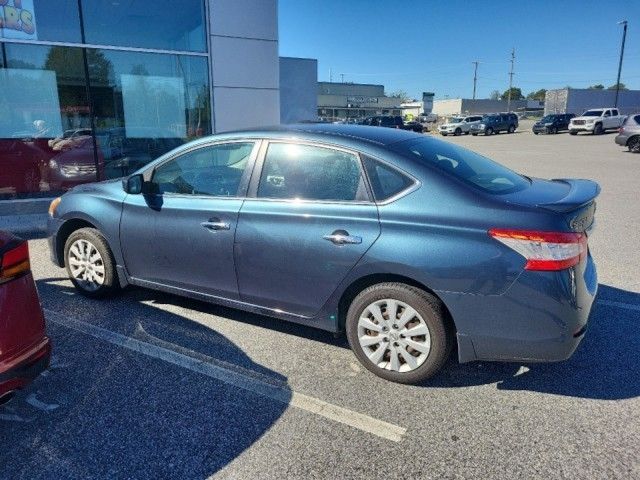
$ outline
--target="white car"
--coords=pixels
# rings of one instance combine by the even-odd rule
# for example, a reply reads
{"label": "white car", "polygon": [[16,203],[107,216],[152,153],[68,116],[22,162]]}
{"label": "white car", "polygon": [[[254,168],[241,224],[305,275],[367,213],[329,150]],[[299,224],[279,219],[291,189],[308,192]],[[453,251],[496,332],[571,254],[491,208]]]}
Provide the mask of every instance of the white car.
{"label": "white car", "polygon": [[463,134],[469,134],[471,127],[471,125],[480,123],[483,117],[481,116],[468,116],[466,117],[454,117],[450,118],[448,122],[439,126],[438,130],[441,135],[446,136],[450,134],[457,136]]}
{"label": "white car", "polygon": [[570,135],[576,135],[580,132],[590,132],[596,135],[601,134],[608,130],[617,129],[621,127],[626,117],[619,114],[618,108],[614,108],[604,107],[606,108],[589,109],[580,116],[572,118],[568,127]]}

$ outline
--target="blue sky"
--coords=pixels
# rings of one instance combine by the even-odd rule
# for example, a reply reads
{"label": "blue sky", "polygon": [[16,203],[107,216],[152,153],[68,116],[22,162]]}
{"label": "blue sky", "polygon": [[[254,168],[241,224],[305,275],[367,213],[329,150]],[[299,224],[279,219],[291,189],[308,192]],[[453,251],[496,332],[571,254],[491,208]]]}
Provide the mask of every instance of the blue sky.
{"label": "blue sky", "polygon": [[640,0],[595,1],[585,0],[506,1],[348,0],[279,0],[280,56],[318,58],[318,80],[328,80],[331,68],[334,81],[355,82],[384,84],[388,92],[403,90],[418,99],[423,91],[434,91],[437,97],[471,97],[473,85],[473,60],[479,60],[477,97],[488,97],[493,90],[504,91],[508,86],[509,59],[512,46],[516,52],[514,86],[520,87],[524,94],[543,88],[560,88],[568,85],[580,89],[599,82],[607,86],[615,83],[623,28],[616,23],[623,19],[629,20],[621,82],[629,88],[640,89]]}

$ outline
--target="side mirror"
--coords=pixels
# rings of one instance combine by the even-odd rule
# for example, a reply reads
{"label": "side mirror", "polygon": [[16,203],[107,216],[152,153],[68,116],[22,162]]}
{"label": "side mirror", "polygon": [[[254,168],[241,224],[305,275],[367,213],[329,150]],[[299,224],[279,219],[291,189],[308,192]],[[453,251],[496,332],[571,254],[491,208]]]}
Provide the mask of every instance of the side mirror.
{"label": "side mirror", "polygon": [[128,177],[123,178],[122,183],[124,191],[129,194],[138,194],[142,193],[144,181],[142,174],[133,175]]}

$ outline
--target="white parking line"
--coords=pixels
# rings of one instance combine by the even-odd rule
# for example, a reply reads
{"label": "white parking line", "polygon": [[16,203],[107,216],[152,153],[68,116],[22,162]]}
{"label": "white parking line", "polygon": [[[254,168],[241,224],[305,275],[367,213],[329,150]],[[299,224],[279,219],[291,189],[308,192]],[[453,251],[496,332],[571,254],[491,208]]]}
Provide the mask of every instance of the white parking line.
{"label": "white parking line", "polygon": [[624,309],[636,311],[640,311],[640,305],[636,304],[633,304],[622,302],[603,300],[599,300],[598,303],[603,305],[608,306],[616,307]]}
{"label": "white parking line", "polygon": [[295,407],[328,419],[395,442],[400,442],[406,432],[405,428],[314,398],[262,380],[254,375],[249,375],[221,366],[215,359],[201,355],[197,358],[162,347],[145,342],[63,315],[58,312],[45,309],[49,321],[144,355],[161,360],[204,375],[234,386]]}

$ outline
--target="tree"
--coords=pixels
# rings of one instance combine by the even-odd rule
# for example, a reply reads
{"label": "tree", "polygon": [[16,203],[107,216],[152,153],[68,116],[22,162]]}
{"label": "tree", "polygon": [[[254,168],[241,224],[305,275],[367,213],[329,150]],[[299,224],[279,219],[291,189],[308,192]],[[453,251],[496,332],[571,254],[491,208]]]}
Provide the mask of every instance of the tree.
{"label": "tree", "polygon": [[532,92],[529,93],[526,98],[530,100],[534,100],[543,101],[545,100],[546,90],[547,89],[539,89],[538,91]]}
{"label": "tree", "polygon": [[590,89],[603,90],[605,88],[603,84],[597,84],[587,87]]}
{"label": "tree", "polygon": [[398,90],[389,94],[389,97],[394,98],[398,98],[403,102],[407,102],[411,100],[411,98],[406,91],[402,90]]}
{"label": "tree", "polygon": [[[516,87],[512,87],[511,90],[511,100],[520,100],[524,99],[521,89]],[[507,89],[501,96],[502,101],[503,100],[507,100],[509,97],[509,89]]]}
{"label": "tree", "polygon": [[[628,90],[625,84],[621,82],[619,84],[619,89],[622,90]],[[609,87],[608,86],[608,90],[616,90],[618,84],[614,84]]]}
{"label": "tree", "polygon": [[490,97],[491,100],[499,100],[501,95],[499,91],[497,90],[495,90],[491,92]]}

